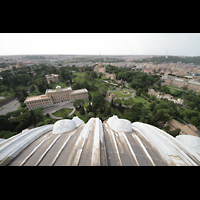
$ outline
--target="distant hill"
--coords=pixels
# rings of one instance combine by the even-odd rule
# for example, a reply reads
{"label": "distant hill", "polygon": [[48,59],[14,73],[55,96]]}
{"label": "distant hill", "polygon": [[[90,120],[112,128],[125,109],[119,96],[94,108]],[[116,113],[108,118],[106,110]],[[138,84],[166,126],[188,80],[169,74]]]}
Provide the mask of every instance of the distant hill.
{"label": "distant hill", "polygon": [[200,56],[194,57],[186,57],[172,56],[168,56],[168,58],[165,58],[165,56],[158,56],[160,57],[155,57],[146,59],[142,59],[142,61],[137,60],[133,60],[133,62],[141,63],[142,62],[153,62],[155,64],[160,64],[164,62],[168,63],[169,62],[178,63],[176,62],[181,61],[183,63],[193,63],[197,65],[200,65]]}

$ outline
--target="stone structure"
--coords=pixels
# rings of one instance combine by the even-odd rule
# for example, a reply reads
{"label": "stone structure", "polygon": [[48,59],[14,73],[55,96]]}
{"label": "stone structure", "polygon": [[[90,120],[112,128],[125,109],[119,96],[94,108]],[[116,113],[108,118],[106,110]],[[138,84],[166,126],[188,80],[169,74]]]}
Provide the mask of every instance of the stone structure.
{"label": "stone structure", "polygon": [[188,89],[190,89],[194,90],[198,92],[200,92],[200,83],[198,82],[196,82],[192,80],[191,80],[189,81],[188,82]]}
{"label": "stone structure", "polygon": [[50,75],[45,75],[47,80],[48,84],[50,84],[50,80],[55,83],[58,83],[59,81],[59,75],[57,74],[52,74]]}
{"label": "stone structure", "polygon": [[106,74],[106,70],[103,66],[102,68],[102,64],[100,61],[96,67],[95,65],[94,71],[98,73],[100,73],[100,72],[104,74],[105,72]]}
{"label": "stone structure", "polygon": [[187,85],[187,81],[185,81],[182,79],[175,78],[174,80],[173,78],[172,84],[173,86],[182,87],[186,85]]}
{"label": "stone structure", "polygon": [[106,73],[106,71],[105,66],[104,68],[102,64],[100,61],[96,67],[95,65],[94,71],[98,73],[102,73],[107,77],[105,78],[110,78],[116,80],[116,74],[112,74]]}
{"label": "stone structure", "polygon": [[61,88],[60,86],[57,86],[56,89],[47,89],[45,93],[45,95],[34,96],[32,97],[27,97],[24,103],[25,103],[29,110],[32,110],[39,107],[43,107],[44,108],[52,106],[56,103],[60,103],[66,101],[70,101],[68,100],[74,101],[77,99],[83,99],[87,100],[88,98],[88,93],[87,89],[82,89],[74,90],[73,91],[71,87],[67,87],[62,89]]}
{"label": "stone structure", "polygon": [[184,79],[180,79],[176,78],[172,79],[169,78],[165,80],[164,84],[168,85],[172,85],[177,87],[181,87],[188,86],[188,89],[193,90],[199,92],[200,92],[200,82],[194,81],[196,80],[192,80],[188,81]]}
{"label": "stone structure", "polygon": [[116,80],[116,74],[112,74],[106,73],[105,72],[106,78],[110,78],[114,80]]}

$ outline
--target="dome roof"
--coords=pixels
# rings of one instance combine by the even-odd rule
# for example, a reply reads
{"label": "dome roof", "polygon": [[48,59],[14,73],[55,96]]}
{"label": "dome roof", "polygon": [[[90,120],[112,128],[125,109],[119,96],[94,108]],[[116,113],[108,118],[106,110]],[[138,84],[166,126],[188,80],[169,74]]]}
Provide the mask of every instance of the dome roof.
{"label": "dome roof", "polygon": [[72,120],[68,119],[62,119],[64,120],[60,120],[56,122],[55,123],[53,127],[52,134],[59,134],[70,131],[74,129],[75,129],[76,125],[76,122]]}
{"label": "dome roof", "polygon": [[56,88],[57,89],[61,89],[61,86],[57,85]]}
{"label": "dome roof", "polygon": [[[58,121],[54,124],[46,125],[29,130],[24,131],[8,139],[0,142],[0,165],[74,165],[128,165],[135,166],[143,165],[147,166],[164,165],[200,165],[200,155],[191,148],[178,139],[173,137],[160,129],[151,125],[139,122],[130,123],[130,121],[113,116],[106,121],[102,123],[99,118],[91,118],[86,124],[81,120],[76,117],[71,120],[62,120]],[[190,140],[197,140],[200,138],[197,137]]]}

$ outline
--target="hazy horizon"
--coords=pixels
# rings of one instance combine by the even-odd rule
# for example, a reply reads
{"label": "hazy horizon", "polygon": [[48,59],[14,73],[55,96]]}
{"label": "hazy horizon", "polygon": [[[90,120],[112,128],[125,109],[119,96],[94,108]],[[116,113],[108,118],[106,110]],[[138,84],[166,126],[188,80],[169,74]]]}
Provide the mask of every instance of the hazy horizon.
{"label": "hazy horizon", "polygon": [[97,56],[101,51],[101,55],[123,56],[130,55],[152,55],[163,56],[167,54],[169,56],[188,56],[192,57],[196,56],[200,56],[200,33],[0,33],[0,56],[41,55],[87,55]]}

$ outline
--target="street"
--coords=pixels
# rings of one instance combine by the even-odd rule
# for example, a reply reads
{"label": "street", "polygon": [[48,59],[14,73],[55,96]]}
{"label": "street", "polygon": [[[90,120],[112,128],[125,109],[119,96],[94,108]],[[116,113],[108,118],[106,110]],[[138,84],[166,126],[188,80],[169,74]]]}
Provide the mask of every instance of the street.
{"label": "street", "polygon": [[1,107],[0,108],[0,115],[5,115],[9,112],[15,111],[18,109],[16,108],[20,106],[20,102],[19,104],[18,100],[14,99],[16,100],[14,100],[11,102]]}
{"label": "street", "polygon": [[57,117],[52,114],[52,113],[56,112],[56,111],[61,109],[64,108],[70,108],[74,110],[68,115],[71,115],[76,111],[74,107],[73,106],[73,102],[69,101],[61,103],[58,104],[55,104],[53,107],[45,108],[43,112],[43,115],[47,115],[45,114],[49,113],[50,117],[54,119],[62,119],[62,117]]}

